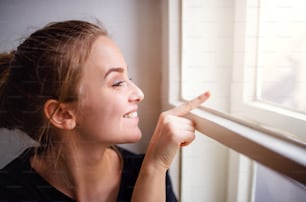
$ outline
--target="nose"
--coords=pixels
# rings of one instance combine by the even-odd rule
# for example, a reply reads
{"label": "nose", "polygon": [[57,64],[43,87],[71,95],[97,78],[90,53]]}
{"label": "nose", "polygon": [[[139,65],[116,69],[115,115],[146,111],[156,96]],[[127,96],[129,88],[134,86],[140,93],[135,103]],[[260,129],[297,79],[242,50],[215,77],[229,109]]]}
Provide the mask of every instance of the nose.
{"label": "nose", "polygon": [[131,86],[132,90],[130,95],[129,98],[129,102],[137,102],[135,103],[141,102],[144,98],[144,94],[142,90],[135,84],[132,82],[131,81]]}

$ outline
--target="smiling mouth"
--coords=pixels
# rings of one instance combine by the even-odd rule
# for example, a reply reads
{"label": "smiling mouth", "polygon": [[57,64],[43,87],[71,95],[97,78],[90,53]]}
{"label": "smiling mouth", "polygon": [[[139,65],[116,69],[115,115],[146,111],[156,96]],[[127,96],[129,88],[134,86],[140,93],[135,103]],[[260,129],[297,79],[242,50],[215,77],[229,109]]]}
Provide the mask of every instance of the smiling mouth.
{"label": "smiling mouth", "polygon": [[122,117],[127,118],[134,118],[138,117],[138,113],[136,112],[131,112],[126,114]]}

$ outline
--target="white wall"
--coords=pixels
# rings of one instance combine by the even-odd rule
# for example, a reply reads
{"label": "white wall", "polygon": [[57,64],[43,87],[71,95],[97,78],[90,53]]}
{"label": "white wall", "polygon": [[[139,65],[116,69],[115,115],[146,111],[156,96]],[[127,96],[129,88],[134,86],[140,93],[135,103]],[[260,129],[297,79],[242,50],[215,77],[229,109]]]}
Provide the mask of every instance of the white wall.
{"label": "white wall", "polygon": [[[207,101],[204,105],[224,113],[228,113],[230,95],[229,95],[232,66],[233,34],[233,0],[210,0],[194,1],[182,0],[182,41],[182,96],[186,99],[190,99],[198,95],[203,91],[210,90],[212,94],[211,98]],[[202,134],[197,133],[195,141],[189,146],[182,150],[181,177],[181,195],[182,201],[207,201],[216,202],[227,201],[228,178],[232,174],[228,172],[229,164],[229,149],[223,145]]]}
{"label": "white wall", "polygon": [[[145,98],[140,107],[140,126],[143,133],[143,138],[138,144],[124,146],[138,152],[144,152],[150,137],[155,127],[156,122],[161,109],[160,95],[161,37],[161,18],[160,13],[161,2],[158,0],[91,0],[84,1],[80,0],[27,0],[23,1],[15,0],[0,0],[0,51],[8,51],[17,46],[21,40],[37,29],[49,22],[71,19],[94,20],[97,18],[105,25],[113,39],[120,47],[125,57],[128,64],[130,76],[133,80],[145,93]],[[10,155],[15,156],[14,152],[21,152],[18,145],[25,145],[11,139],[15,134],[8,138],[4,137],[10,134],[2,132],[0,135],[0,166],[7,162]]]}

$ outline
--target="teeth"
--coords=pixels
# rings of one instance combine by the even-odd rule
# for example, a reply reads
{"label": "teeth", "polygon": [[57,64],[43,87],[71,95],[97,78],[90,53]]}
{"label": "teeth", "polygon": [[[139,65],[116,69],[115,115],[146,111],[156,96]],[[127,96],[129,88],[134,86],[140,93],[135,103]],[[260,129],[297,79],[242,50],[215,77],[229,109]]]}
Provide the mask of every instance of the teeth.
{"label": "teeth", "polygon": [[125,118],[134,118],[138,116],[137,112],[130,112],[132,113],[125,114],[124,117]]}

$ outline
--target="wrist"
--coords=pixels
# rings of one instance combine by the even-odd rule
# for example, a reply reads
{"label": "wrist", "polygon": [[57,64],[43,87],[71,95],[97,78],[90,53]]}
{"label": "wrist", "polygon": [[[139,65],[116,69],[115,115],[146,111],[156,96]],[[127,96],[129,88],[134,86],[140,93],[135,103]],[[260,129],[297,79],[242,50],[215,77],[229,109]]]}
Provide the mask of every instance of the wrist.
{"label": "wrist", "polygon": [[148,174],[165,175],[168,169],[168,168],[165,164],[161,162],[156,160],[152,160],[148,158],[145,157],[143,162],[142,165],[141,169],[147,174]]}

